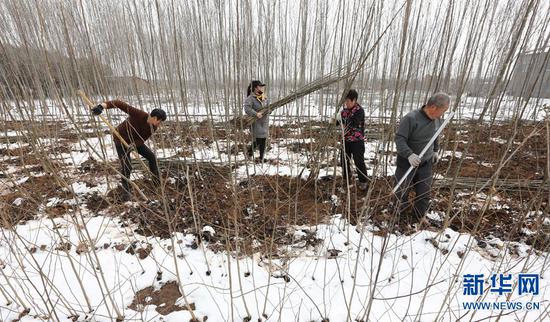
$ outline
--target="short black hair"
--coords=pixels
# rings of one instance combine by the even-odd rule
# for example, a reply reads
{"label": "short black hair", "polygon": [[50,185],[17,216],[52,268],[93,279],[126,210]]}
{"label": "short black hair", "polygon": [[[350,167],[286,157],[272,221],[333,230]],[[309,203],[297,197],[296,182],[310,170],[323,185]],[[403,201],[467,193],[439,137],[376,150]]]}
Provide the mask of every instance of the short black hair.
{"label": "short black hair", "polygon": [[166,112],[164,110],[156,108],[157,109],[153,109],[150,113],[151,118],[152,117],[156,117],[158,120],[165,121],[167,118]]}
{"label": "short black hair", "polygon": [[352,89],[350,89],[345,98],[348,99],[353,100],[351,101],[357,100],[358,96],[358,94],[356,90]]}
{"label": "short black hair", "polygon": [[265,86],[266,84],[261,81],[257,80],[254,80],[248,85],[247,90],[247,96],[248,96],[254,91],[257,86]]}

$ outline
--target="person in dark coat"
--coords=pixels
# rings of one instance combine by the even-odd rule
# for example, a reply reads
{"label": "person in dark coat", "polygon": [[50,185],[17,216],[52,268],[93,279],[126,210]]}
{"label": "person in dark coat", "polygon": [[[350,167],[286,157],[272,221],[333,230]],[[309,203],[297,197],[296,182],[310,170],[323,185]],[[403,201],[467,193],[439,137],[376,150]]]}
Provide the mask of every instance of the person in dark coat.
{"label": "person in dark coat", "polygon": [[269,135],[269,113],[263,113],[260,111],[269,104],[269,100],[266,97],[264,92],[266,84],[258,80],[254,80],[249,85],[247,89],[247,96],[244,102],[244,112],[248,115],[254,117],[255,121],[251,127],[252,143],[248,150],[248,156],[253,157],[255,149],[259,149],[259,159],[256,161],[263,162],[265,153],[267,139]]}
{"label": "person in dark coat", "polygon": [[125,201],[130,199],[131,195],[130,175],[132,170],[131,157],[131,152],[133,148],[148,161],[150,171],[153,176],[153,180],[156,184],[160,183],[158,167],[155,154],[145,145],[145,141],[155,132],[160,125],[167,117],[165,111],[161,109],[154,109],[149,113],[136,108],[120,100],[113,100],[99,104],[91,110],[94,115],[98,115],[102,113],[104,109],[110,109],[117,108],[129,115],[116,129],[122,138],[128,145],[127,148],[117,135],[113,134],[113,138],[118,156],[121,163],[121,171],[122,175],[121,182],[123,194],[121,199]]}
{"label": "person in dark coat", "polygon": [[[440,118],[448,109],[450,102],[450,97],[445,93],[437,93],[429,98],[428,102],[419,109],[411,111],[402,118],[395,136],[395,140],[398,156],[395,178],[398,183],[412,165],[414,168],[396,192],[398,205],[397,209],[402,220],[410,218],[413,223],[421,220],[426,213],[429,207],[432,179],[432,167],[438,160],[439,143],[437,138],[422,157],[419,156],[421,152],[435,134],[441,124]],[[409,192],[411,188],[415,190],[416,195],[413,201],[409,201]],[[406,213],[406,209],[412,206],[411,214]]]}
{"label": "person in dark coat", "polygon": [[357,103],[358,95],[357,91],[352,89],[348,92],[344,103],[344,107],[340,113],[341,122],[343,130],[343,149],[341,155],[341,163],[344,181],[349,184],[352,184],[349,182],[351,171],[350,162],[353,157],[359,182],[358,187],[362,190],[366,190],[368,186],[367,171],[364,158],[365,148],[365,114],[363,108]]}

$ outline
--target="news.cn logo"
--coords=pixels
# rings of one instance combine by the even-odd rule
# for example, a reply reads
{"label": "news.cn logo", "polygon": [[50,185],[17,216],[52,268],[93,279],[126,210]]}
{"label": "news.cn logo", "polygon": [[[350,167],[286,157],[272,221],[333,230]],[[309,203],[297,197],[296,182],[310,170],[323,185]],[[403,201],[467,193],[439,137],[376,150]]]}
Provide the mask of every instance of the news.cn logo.
{"label": "news.cn logo", "polygon": [[[540,302],[536,301],[521,302],[517,301],[509,301],[479,302],[463,302],[463,308],[467,310],[539,310],[540,308]],[[489,287],[488,292],[492,294],[505,295],[514,293],[514,282],[512,274],[491,274],[488,280]],[[540,274],[521,273],[517,275],[517,296],[528,295],[535,296],[539,295],[539,288]],[[463,295],[470,296],[479,296],[485,294],[485,278],[484,274],[463,274]]]}

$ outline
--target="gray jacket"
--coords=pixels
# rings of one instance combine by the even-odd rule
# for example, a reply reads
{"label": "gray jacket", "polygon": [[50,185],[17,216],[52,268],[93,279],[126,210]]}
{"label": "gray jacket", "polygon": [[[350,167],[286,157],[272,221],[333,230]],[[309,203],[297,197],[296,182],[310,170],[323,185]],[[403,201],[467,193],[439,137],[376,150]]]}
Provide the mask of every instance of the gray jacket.
{"label": "gray jacket", "polygon": [[[414,153],[419,155],[420,153],[428,143],[442,123],[439,119],[433,120],[430,119],[421,108],[410,112],[403,117],[396,132],[395,141],[399,157],[407,158]],[[437,152],[439,148],[438,139],[435,140],[435,141],[422,158],[422,161],[432,158],[434,152]]]}
{"label": "gray jacket", "polygon": [[267,99],[262,102],[259,101],[253,93],[245,99],[244,104],[244,110],[246,114],[255,118],[256,118],[255,123],[251,126],[251,130],[253,138],[267,138],[269,134],[269,113],[264,114],[262,118],[258,119],[256,117],[256,113],[265,107],[270,103]]}

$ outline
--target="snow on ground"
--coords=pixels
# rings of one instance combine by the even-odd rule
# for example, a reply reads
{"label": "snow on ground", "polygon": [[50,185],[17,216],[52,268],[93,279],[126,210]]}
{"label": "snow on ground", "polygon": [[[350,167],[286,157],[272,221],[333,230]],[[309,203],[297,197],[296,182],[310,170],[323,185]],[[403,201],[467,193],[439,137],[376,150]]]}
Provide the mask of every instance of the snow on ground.
{"label": "snow on ground", "polygon": [[1,133],[3,137],[16,137],[20,135],[20,133],[16,131],[6,131],[4,132],[0,132],[0,135]]}
{"label": "snow on ground", "polygon": [[[266,313],[270,321],[320,321],[323,317],[335,321],[346,321],[349,307],[351,320],[363,317],[370,294],[375,294],[369,318],[375,321],[431,321],[438,318],[444,321],[454,321],[459,317],[480,319],[498,315],[498,310],[464,310],[461,303],[479,300],[477,296],[463,295],[463,274],[485,274],[486,279],[493,273],[504,272],[516,275],[521,272],[541,273],[540,294],[519,296],[516,286],[510,301],[546,301],[550,299],[547,271],[543,270],[544,254],[527,256],[528,246],[520,256],[514,255],[506,249],[488,246],[498,257],[494,260],[488,250],[479,248],[472,237],[448,229],[441,233],[422,231],[410,236],[390,235],[386,238],[377,235],[366,226],[363,233],[358,232],[358,227],[348,225],[336,215],[329,224],[312,227],[297,227],[297,231],[311,231],[324,242],[316,249],[306,249],[287,258],[269,260],[259,256],[240,258],[221,252],[216,253],[191,246],[195,240],[192,235],[175,234],[172,241],[134,235],[130,226],[123,228],[117,218],[99,216],[85,219],[77,224],[68,218],[33,220],[15,227],[18,237],[11,230],[1,229],[3,243],[0,247],[3,268],[0,283],[6,289],[12,289],[20,298],[32,311],[20,321],[43,321],[53,303],[55,313],[61,321],[70,321],[69,316],[79,315],[78,321],[110,321],[114,305],[127,321],[187,321],[192,317],[188,311],[178,311],[161,318],[152,305],[145,306],[142,313],[129,309],[136,291],[149,286],[160,287],[161,283],[180,280],[187,300],[196,306],[195,314],[201,321],[206,315],[209,321],[242,321],[250,313],[253,322]],[[134,242],[153,245],[150,255],[143,260],[114,246]],[[17,317],[22,308],[2,296],[0,300],[0,320],[7,321]],[[501,321],[534,320],[546,308],[544,302],[540,310],[520,311],[502,316]],[[506,301],[505,297],[487,291],[481,301]],[[18,256],[16,250],[31,250],[24,256]],[[87,312],[86,296],[94,312]],[[163,275],[160,281],[155,280],[160,269]],[[102,295],[110,291],[111,299]],[[185,299],[179,298],[178,303],[183,305]],[[39,266],[46,275],[40,275]],[[67,252],[67,242],[72,245]]]}
{"label": "snow on ground", "polygon": [[16,149],[26,147],[30,145],[27,143],[17,142],[13,142],[15,143],[0,143],[0,149]]}
{"label": "snow on ground", "polygon": [[[158,96],[152,97],[142,96],[139,100],[135,97],[126,97],[120,98],[131,103],[143,102],[140,108],[146,110],[161,107],[167,110],[170,114],[179,113],[182,121],[201,121],[207,119],[217,121],[226,121],[240,115],[243,111],[236,107],[237,103],[231,100],[229,112],[221,101],[208,107],[200,97],[190,101],[185,106],[179,102],[173,102],[166,98],[159,101]],[[327,94],[323,96],[323,103],[318,93],[313,93],[299,100],[279,108],[272,113],[272,125],[280,125],[286,123],[289,119],[312,120],[326,121],[334,117],[337,109],[333,106],[335,99]],[[28,119],[27,113],[32,110],[33,119],[57,120],[59,115],[65,115],[65,110],[61,109],[58,101],[46,99],[42,101],[37,100],[26,106],[25,115],[20,115],[20,110],[16,108],[14,102],[8,102],[12,105],[11,115],[15,120]],[[493,104],[484,116],[484,120],[491,120],[494,114],[495,119],[499,121],[510,119],[523,109],[524,102],[510,96],[506,96],[497,104]],[[389,117],[391,112],[391,100],[384,100],[388,106],[381,106],[381,92],[372,93],[364,90],[363,104],[367,117]],[[485,97],[463,97],[458,106],[456,120],[463,120],[478,119],[484,107]],[[542,99],[532,98],[527,105],[526,110],[522,115],[523,119],[541,121],[545,116],[542,106],[550,104],[550,99]],[[86,108],[79,100],[71,98],[64,102],[77,120],[88,122],[91,117]],[[116,110],[109,110],[107,114],[112,121],[116,123],[125,117],[123,112]],[[422,106],[408,102],[403,107],[404,113]],[[272,97],[272,102],[278,99]]]}
{"label": "snow on ground", "polygon": [[[200,139],[192,141],[193,160],[218,164],[239,163],[233,172],[238,180],[244,179],[251,175],[264,175],[299,176],[306,178],[310,175],[311,169],[308,163],[311,157],[305,150],[291,149],[294,144],[306,145],[314,142],[314,139],[296,139],[286,138],[273,141],[266,153],[265,157],[267,161],[263,164],[256,164],[251,160],[247,161],[245,154],[241,151],[236,154],[229,155],[225,152],[227,148],[227,141],[221,140],[216,144],[205,145]],[[72,169],[79,168],[85,162],[91,159],[117,162],[118,159],[111,134],[98,137],[85,138],[69,145],[69,152],[59,153],[53,153],[49,155],[50,159],[58,161]],[[341,175],[339,151],[335,148],[326,148],[324,165],[320,170],[318,178]],[[174,160],[184,160],[188,158],[177,155],[183,148],[162,148],[153,141],[147,144],[152,147],[160,159],[167,158]],[[383,156],[380,154],[381,144],[377,139],[366,142],[365,159],[368,165]],[[395,170],[395,155],[389,155],[387,167],[368,167],[368,175],[372,176],[375,171],[377,175],[392,175]],[[55,144],[55,139],[41,138],[38,141],[41,146],[47,147]],[[17,142],[11,144],[6,148],[17,148],[27,146],[29,144]],[[7,174],[11,174],[17,172],[23,168],[11,167],[3,171]],[[138,166],[132,174],[133,178],[137,178],[142,175]],[[389,145],[389,149],[395,150],[395,145]],[[16,157],[4,156],[8,159]],[[114,166],[118,169],[118,165]]]}
{"label": "snow on ground", "polygon": [[[137,290],[180,279],[185,295],[195,306],[199,320],[208,315],[208,321],[242,321],[249,311],[253,322],[265,313],[270,321],[319,321],[324,318],[339,322],[348,319],[363,318],[370,294],[374,294],[369,320],[375,321],[420,321],[492,318],[502,312],[495,310],[467,311],[462,306],[464,302],[508,300],[488,291],[489,276],[494,273],[540,273],[540,295],[519,297],[516,284],[511,300],[520,302],[541,301],[541,310],[504,311],[500,321],[533,320],[548,309],[549,291],[546,253],[533,253],[528,245],[492,239],[483,248],[472,236],[447,229],[441,233],[421,231],[410,236],[390,235],[385,238],[373,227],[366,226],[362,233],[336,216],[326,225],[294,227],[297,239],[309,231],[324,242],[316,248],[305,248],[295,245],[281,252],[289,256],[270,260],[260,256],[238,258],[224,252],[215,253],[205,248],[191,247],[195,241],[192,235],[174,234],[173,241],[136,235],[131,226],[124,226],[117,217],[101,216],[90,217],[85,206],[79,206],[76,213],[83,216],[31,220],[10,230],[0,228],[0,284],[9,294],[0,294],[0,321],[9,321],[18,317],[23,308],[15,304],[22,302],[32,310],[20,321],[47,321],[52,307],[61,321],[71,321],[70,316],[79,315],[78,321],[112,321],[113,305],[130,321],[187,321],[192,317],[188,311],[178,311],[161,318],[152,305],[143,307],[143,313],[128,309]],[[193,142],[193,151],[197,161],[227,164],[231,162],[238,163],[233,172],[238,180],[253,174],[309,177],[308,155],[302,151],[295,152],[289,147],[295,143],[312,143],[306,139],[287,139],[273,141],[266,155],[267,163],[259,165],[247,160],[243,153],[230,156],[223,152],[228,142],[219,141],[220,147]],[[117,161],[111,135],[105,135],[100,138],[87,138],[71,144],[69,153],[52,154],[51,158],[78,168],[91,157],[97,160]],[[74,180],[70,187],[77,197],[69,200],[48,199],[41,209],[63,203],[82,205],[81,198],[90,193],[105,194],[109,187],[103,181],[91,189],[84,181]],[[373,162],[381,157],[379,140],[365,143],[369,175],[392,175],[395,170],[395,156],[389,153],[386,167],[372,167]],[[481,297],[463,294],[463,274],[485,274],[486,293]],[[458,120],[479,117],[483,101],[468,97],[461,104]],[[153,245],[150,255],[143,259],[114,247],[136,242]],[[340,167],[333,167],[335,152],[330,150],[318,177],[341,175]],[[211,111],[198,105],[188,112],[205,115],[211,112],[219,119],[225,119],[225,112],[220,107]],[[333,108],[321,117],[313,101],[307,101],[307,115],[325,120],[335,112]],[[505,99],[505,107],[497,115],[497,120],[510,117],[517,103]],[[155,146],[159,158],[174,158],[181,150]],[[5,184],[10,188],[40,174],[33,172]],[[297,106],[291,105],[278,111],[272,116],[292,115]],[[0,143],[0,149],[17,149],[28,143]],[[44,110],[45,116],[63,112],[55,109],[55,102],[48,101],[51,106]],[[444,157],[462,158],[461,152],[444,151]],[[377,107],[366,107],[370,115],[384,115]],[[440,222],[443,215],[432,211],[427,217]],[[113,120],[121,120],[125,115],[109,111]],[[9,166],[3,173],[12,174],[22,169]],[[46,146],[53,144],[51,140],[41,138],[40,143]],[[507,207],[499,200],[494,200],[493,207]],[[80,111],[82,121],[91,118],[85,111]],[[215,234],[214,227],[204,227],[203,231]],[[16,137],[20,131],[9,131],[7,137]],[[493,142],[506,143],[505,138],[494,138]],[[133,178],[144,176],[137,168]],[[544,218],[543,225],[550,226],[550,218]],[[21,205],[24,199],[18,198],[12,203]],[[533,108],[524,116],[532,119]],[[161,280],[156,279],[158,270],[163,272]],[[201,120],[207,116],[197,116],[192,120]],[[87,309],[88,300],[94,312]],[[488,197],[480,193],[478,200]],[[67,252],[67,241],[72,245]],[[394,144],[388,150],[394,152]]]}
{"label": "snow on ground", "polygon": [[497,142],[495,143],[502,144],[506,144],[507,142],[507,140],[500,138],[490,138],[490,141]]}

